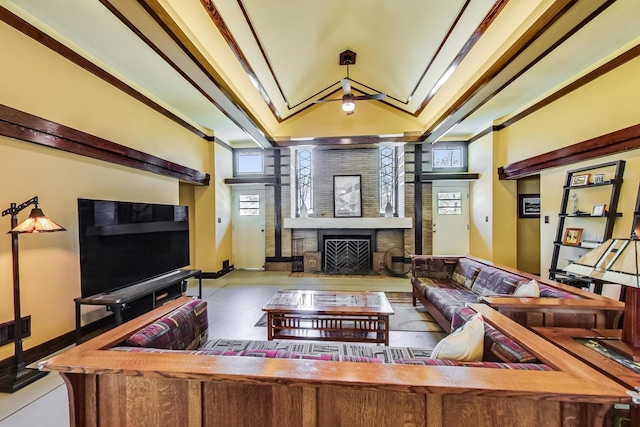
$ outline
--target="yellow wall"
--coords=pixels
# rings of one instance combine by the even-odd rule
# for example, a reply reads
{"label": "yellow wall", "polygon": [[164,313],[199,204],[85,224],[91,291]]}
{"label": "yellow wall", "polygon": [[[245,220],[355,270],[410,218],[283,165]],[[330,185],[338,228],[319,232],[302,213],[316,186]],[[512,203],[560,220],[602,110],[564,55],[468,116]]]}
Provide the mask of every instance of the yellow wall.
{"label": "yellow wall", "polygon": [[[540,273],[540,218],[518,218],[517,225],[517,269],[525,271],[534,274]],[[523,178],[518,180],[518,195],[523,194],[540,194],[540,177],[536,174],[535,176]]]}
{"label": "yellow wall", "polygon": [[[640,87],[637,83],[640,72],[640,58],[636,58],[540,110],[532,114],[499,132],[501,144],[506,147],[504,161],[494,166],[498,167],[593,138],[640,123]],[[615,155],[545,170],[540,175],[541,212],[540,233],[540,250],[541,274],[546,277],[550,264],[564,182],[567,171],[623,158],[627,161],[618,211],[624,216],[616,221],[614,236],[628,237],[640,178],[640,150],[633,150]],[[475,153],[480,147],[474,149],[475,142],[471,144],[470,153]],[[549,216],[549,224],[544,223],[544,216]]]}
{"label": "yellow wall", "polygon": [[470,203],[470,214],[469,249],[470,255],[490,261],[493,257],[493,191],[494,183],[492,178],[493,172],[493,134],[488,134],[469,145],[468,157],[469,161],[469,172],[479,173],[479,179],[471,182],[469,191]]}
{"label": "yellow wall", "polygon": [[231,204],[232,198],[230,186],[224,183],[224,179],[233,176],[233,155],[231,151],[224,147],[216,144],[215,151],[215,176],[216,202],[215,206],[216,218],[216,253],[214,258],[216,265],[221,266],[223,261],[228,260],[233,266],[232,253],[232,208]]}
{"label": "yellow wall", "polygon": [[[111,199],[175,204],[179,202],[179,184],[177,180],[3,137],[0,137],[0,179],[3,184],[0,193],[0,209],[5,210],[12,202],[21,203],[37,195],[45,213],[69,230],[53,234],[20,236],[20,249],[22,313],[32,315],[32,336],[24,340],[26,349],[74,330],[74,298],[80,296],[77,219],[77,198]],[[4,47],[0,50],[0,103],[107,139],[213,175],[213,144],[202,139],[6,25],[0,22],[0,38]],[[0,252],[0,323],[12,319],[11,269],[10,238],[5,232],[9,227],[9,217],[1,217],[0,223]],[[216,233],[198,232],[198,242],[210,240],[212,247]],[[104,309],[88,310],[84,322],[105,314]],[[214,202],[195,214],[215,217]],[[0,347],[0,360],[13,355],[13,346]],[[20,220],[30,213],[28,209],[21,213]]]}

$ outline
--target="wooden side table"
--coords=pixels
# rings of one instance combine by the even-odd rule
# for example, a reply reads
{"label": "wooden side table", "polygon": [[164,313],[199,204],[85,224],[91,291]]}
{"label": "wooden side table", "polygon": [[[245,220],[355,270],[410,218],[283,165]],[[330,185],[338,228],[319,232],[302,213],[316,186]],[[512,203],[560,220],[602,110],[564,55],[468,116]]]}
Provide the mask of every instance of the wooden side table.
{"label": "wooden side table", "polygon": [[[613,329],[559,328],[546,328],[534,327],[533,330],[549,341],[630,390],[640,387],[640,363],[638,372],[626,367],[621,364],[580,342],[579,339],[608,340],[619,340],[621,336],[621,329]],[[640,405],[630,403],[630,417],[632,426],[640,425]]]}

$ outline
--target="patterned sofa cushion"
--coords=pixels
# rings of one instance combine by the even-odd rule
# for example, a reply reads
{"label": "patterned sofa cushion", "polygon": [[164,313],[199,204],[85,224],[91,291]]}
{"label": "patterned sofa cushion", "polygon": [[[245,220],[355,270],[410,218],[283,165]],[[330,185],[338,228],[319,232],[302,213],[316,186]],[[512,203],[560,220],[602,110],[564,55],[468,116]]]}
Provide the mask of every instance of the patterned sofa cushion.
{"label": "patterned sofa cushion", "polygon": [[177,350],[195,350],[206,340],[208,333],[207,302],[195,299],[194,300],[180,307],[129,337],[126,341],[126,345],[130,346]]}
{"label": "patterned sofa cushion", "polygon": [[482,296],[493,295],[509,295],[513,293],[519,282],[523,280],[522,276],[518,276],[493,267],[484,267],[478,274],[473,284],[472,291],[477,294]]}
{"label": "patterned sofa cushion", "polygon": [[442,359],[400,359],[395,361],[396,364],[412,365],[441,366],[460,366],[480,368],[513,369],[511,370],[528,370],[553,371],[553,369],[547,365],[543,364],[527,363],[513,363],[491,362],[467,362]]}
{"label": "patterned sofa cushion", "polygon": [[477,276],[482,269],[483,265],[476,261],[466,258],[459,258],[452,276],[453,281],[467,289],[472,289],[473,284]]}
{"label": "patterned sofa cushion", "polygon": [[348,355],[332,353],[301,353],[277,349],[257,349],[237,351],[231,350],[178,350],[154,348],[132,347],[121,346],[110,349],[116,351],[154,353],[164,353],[201,355],[214,356],[237,356],[267,358],[292,359],[350,362],[373,363],[384,363],[383,360],[371,357]]}
{"label": "patterned sofa cushion", "polygon": [[550,371],[554,370],[545,364],[523,363],[479,362],[464,362],[452,360],[440,359],[418,358],[401,358],[386,362],[381,359],[360,356],[344,355],[338,355],[327,353],[308,354],[291,352],[284,352],[280,350],[267,350],[262,354],[257,350],[245,350],[238,352],[231,350],[175,350],[120,346],[110,349],[114,351],[134,352],[186,354],[216,356],[237,356],[260,357],[316,360],[355,362],[374,363],[388,363],[408,365],[437,366],[459,366],[510,369]]}
{"label": "patterned sofa cushion", "polygon": [[425,295],[428,300],[432,302],[438,311],[440,311],[447,320],[451,321],[455,310],[460,307],[464,307],[466,303],[475,303],[479,302],[479,296],[465,289],[461,289],[439,288],[431,287],[425,289]]}
{"label": "patterned sofa cushion", "polygon": [[572,294],[556,288],[542,284],[539,284],[539,289],[540,297],[555,298],[576,299],[580,299],[580,297],[576,295]]}
{"label": "patterned sofa cushion", "polygon": [[[501,360],[505,362],[516,363],[533,363],[537,362],[537,357],[522,347],[517,343],[489,324],[485,323],[485,341],[490,345],[488,349]],[[464,324],[476,314],[475,311],[468,307],[457,307],[454,312],[451,327],[453,331]]]}

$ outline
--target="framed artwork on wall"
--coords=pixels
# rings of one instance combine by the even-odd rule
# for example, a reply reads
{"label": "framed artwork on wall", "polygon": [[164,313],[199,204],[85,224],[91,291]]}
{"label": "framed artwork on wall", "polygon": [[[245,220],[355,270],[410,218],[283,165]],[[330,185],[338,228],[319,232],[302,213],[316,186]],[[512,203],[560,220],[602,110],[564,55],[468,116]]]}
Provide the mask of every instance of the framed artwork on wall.
{"label": "framed artwork on wall", "polygon": [[540,218],[540,194],[518,194],[519,206],[518,210],[519,214],[519,218]]}
{"label": "framed artwork on wall", "polygon": [[333,191],[334,201],[334,217],[362,217],[361,175],[340,175],[334,177],[334,187]]}
{"label": "framed artwork on wall", "polygon": [[562,242],[564,245],[573,246],[580,246],[582,233],[583,233],[583,228],[566,228],[564,234]]}

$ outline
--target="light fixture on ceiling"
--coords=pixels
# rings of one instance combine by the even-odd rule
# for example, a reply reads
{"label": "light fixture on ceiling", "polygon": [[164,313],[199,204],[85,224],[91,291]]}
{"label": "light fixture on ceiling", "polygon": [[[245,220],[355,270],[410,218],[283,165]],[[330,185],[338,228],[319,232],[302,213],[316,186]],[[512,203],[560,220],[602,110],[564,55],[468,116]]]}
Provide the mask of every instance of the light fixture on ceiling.
{"label": "light fixture on ceiling", "polygon": [[346,78],[341,79],[341,83],[343,90],[343,97],[340,99],[328,99],[318,100],[313,103],[336,101],[342,101],[342,110],[348,114],[346,115],[352,115],[355,110],[355,101],[364,100],[381,100],[385,98],[387,94],[379,93],[369,95],[355,96],[351,93],[351,81],[349,73],[349,65],[355,65],[356,53],[349,50],[346,50],[339,55],[339,65],[346,65],[347,69],[347,74]]}
{"label": "light fixture on ceiling", "polygon": [[[13,276],[13,293],[14,313],[13,330],[15,351],[14,356],[14,365],[9,373],[0,379],[0,392],[13,392],[29,384],[46,375],[48,372],[27,368],[25,363],[22,343],[23,333],[23,321],[20,308],[20,291],[18,249],[18,235],[28,233],[39,233],[65,231],[65,229],[49,219],[44,214],[38,207],[38,198],[37,196],[19,205],[11,203],[10,207],[2,212],[2,216],[11,215],[11,231],[10,229],[12,248]],[[35,205],[27,219],[18,225],[17,214],[31,205]]]}
{"label": "light fixture on ceiling", "polygon": [[598,340],[599,343],[611,349],[636,361],[640,360],[640,298],[640,242],[634,232],[630,239],[610,239],[567,266],[564,270],[582,276],[596,279],[611,283],[627,286],[625,296],[625,303],[621,340],[609,339]]}
{"label": "light fixture on ceiling", "polygon": [[350,93],[343,95],[342,106],[342,110],[346,112],[348,114],[352,114],[355,109],[355,103],[354,96]]}

